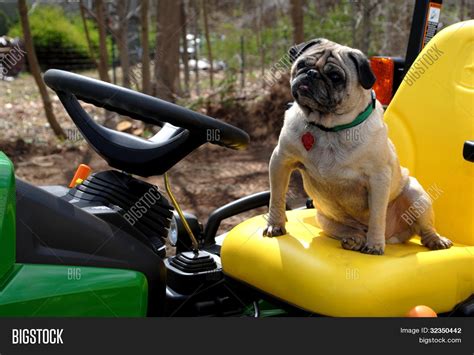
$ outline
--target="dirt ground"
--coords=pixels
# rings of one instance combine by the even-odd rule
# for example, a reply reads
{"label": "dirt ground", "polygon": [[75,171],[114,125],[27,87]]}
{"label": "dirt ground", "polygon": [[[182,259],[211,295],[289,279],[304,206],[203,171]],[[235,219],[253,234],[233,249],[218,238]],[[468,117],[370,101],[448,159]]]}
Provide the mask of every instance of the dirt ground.
{"label": "dirt ground", "polygon": [[[51,92],[55,114],[69,137],[66,141],[60,142],[54,137],[45,119],[41,101],[31,76],[24,75],[12,82],[0,82],[0,150],[5,152],[14,162],[16,175],[20,178],[38,185],[68,184],[77,166],[81,163],[87,163],[95,171],[108,169],[107,163],[88,147],[86,142],[81,138],[56,96]],[[226,203],[253,193],[268,190],[268,162],[276,141],[275,137],[264,141],[252,142],[245,151],[235,151],[208,144],[193,152],[170,170],[170,179],[172,188],[183,209],[197,215],[202,223],[205,223],[210,212]],[[294,175],[290,188],[292,192],[290,204],[296,205],[304,203],[304,194],[302,190],[300,177]],[[257,211],[249,212],[225,221],[220,230],[226,230],[251,215],[266,212],[266,207]],[[104,113],[88,104],[87,109],[99,121]],[[163,177],[153,177],[146,180],[163,187]]]}

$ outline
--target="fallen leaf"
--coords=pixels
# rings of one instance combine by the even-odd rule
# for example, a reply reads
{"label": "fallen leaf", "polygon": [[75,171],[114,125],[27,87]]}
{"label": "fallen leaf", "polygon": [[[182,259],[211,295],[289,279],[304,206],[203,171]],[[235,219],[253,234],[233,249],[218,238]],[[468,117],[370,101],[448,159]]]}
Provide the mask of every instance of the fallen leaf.
{"label": "fallen leaf", "polygon": [[143,128],[136,128],[138,129],[134,129],[132,133],[134,134],[132,135],[140,136],[142,135],[144,131]]}
{"label": "fallen leaf", "polygon": [[116,129],[121,132],[124,132],[130,130],[132,127],[132,123],[128,121],[121,121],[116,125]]}

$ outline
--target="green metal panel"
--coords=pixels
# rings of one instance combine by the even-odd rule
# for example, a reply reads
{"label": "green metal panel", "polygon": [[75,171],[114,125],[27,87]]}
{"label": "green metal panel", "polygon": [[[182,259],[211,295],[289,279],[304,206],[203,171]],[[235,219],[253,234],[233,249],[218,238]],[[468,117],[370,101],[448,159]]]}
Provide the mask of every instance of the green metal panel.
{"label": "green metal panel", "polygon": [[[271,303],[267,301],[261,299],[257,302],[259,310],[259,318],[274,317],[284,317],[288,316],[288,312],[283,309],[277,307]],[[250,304],[243,310],[243,315],[253,317],[255,314],[254,304]]]}
{"label": "green metal panel", "polygon": [[15,264],[0,282],[0,316],[43,317],[137,317],[146,316],[148,288],[146,277],[142,274],[136,271],[107,268],[26,264]]}
{"label": "green metal panel", "polygon": [[84,316],[97,317],[132,317],[145,316],[147,311],[148,286],[146,278],[143,274],[134,271],[117,269],[55,265],[15,264],[15,229],[16,225],[15,208],[15,181],[13,165],[4,153],[0,152],[0,316],[69,316],[80,317]]}
{"label": "green metal panel", "polygon": [[0,151],[0,280],[11,268],[15,261],[15,230],[16,226],[15,213],[15,181],[13,165],[4,153]]}

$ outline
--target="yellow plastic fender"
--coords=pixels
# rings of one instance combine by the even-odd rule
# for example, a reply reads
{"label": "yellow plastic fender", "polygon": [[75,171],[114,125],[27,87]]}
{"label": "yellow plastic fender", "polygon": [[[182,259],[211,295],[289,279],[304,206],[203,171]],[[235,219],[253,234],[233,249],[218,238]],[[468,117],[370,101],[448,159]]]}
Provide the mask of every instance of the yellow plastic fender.
{"label": "yellow plastic fender", "polygon": [[228,275],[289,303],[306,310],[329,316],[404,316],[412,307],[422,304],[430,307],[438,313],[447,312],[474,293],[474,164],[464,160],[462,156],[463,143],[467,140],[474,140],[474,19],[450,26],[438,33],[421,52],[410,69],[385,114],[390,136],[397,149],[401,164],[409,169],[432,197],[436,218],[435,224],[438,231],[455,242],[455,246],[448,250],[430,251],[420,245],[418,237],[403,245],[387,245],[384,256],[368,255],[342,249],[339,241],[327,237],[316,225],[314,210],[288,211],[287,235],[276,238],[263,238],[262,233],[267,221],[261,216],[247,220],[230,231],[224,241],[221,252],[224,272]]}

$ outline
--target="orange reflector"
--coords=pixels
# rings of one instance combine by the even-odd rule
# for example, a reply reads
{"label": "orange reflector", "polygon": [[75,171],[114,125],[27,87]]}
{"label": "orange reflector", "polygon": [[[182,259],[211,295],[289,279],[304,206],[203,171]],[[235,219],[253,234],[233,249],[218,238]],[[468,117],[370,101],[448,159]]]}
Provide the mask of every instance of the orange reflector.
{"label": "orange reflector", "polygon": [[437,315],[435,311],[429,307],[424,305],[420,305],[413,308],[407,313],[407,317],[437,317]]}
{"label": "orange reflector", "polygon": [[377,99],[384,105],[388,105],[392,99],[393,91],[394,65],[393,59],[386,57],[371,57],[370,60],[372,70],[376,78],[376,82],[373,87],[374,92],[375,91]]}
{"label": "orange reflector", "polygon": [[82,164],[80,164],[75,173],[69,185],[69,188],[72,188],[81,183],[88,177],[91,171],[91,169],[88,165]]}

